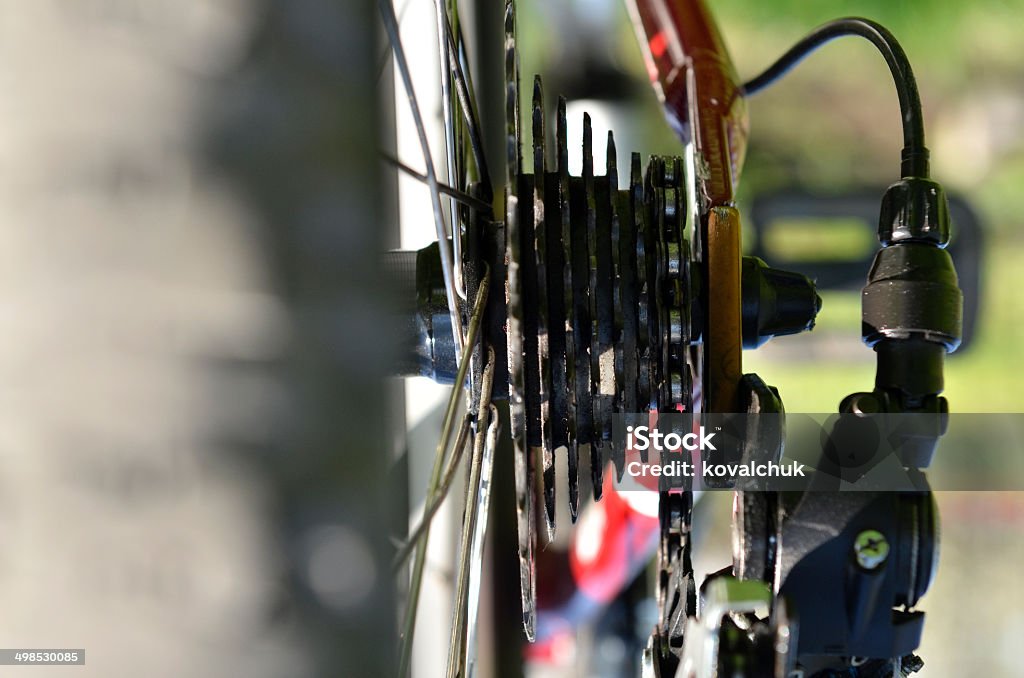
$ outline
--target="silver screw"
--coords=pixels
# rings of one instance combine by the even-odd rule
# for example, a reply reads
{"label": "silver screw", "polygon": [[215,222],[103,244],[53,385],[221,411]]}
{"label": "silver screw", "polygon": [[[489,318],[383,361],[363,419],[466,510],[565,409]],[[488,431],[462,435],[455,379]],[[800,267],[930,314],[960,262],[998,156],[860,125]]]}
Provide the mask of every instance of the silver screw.
{"label": "silver screw", "polygon": [[866,570],[875,570],[885,562],[889,553],[889,545],[884,535],[876,530],[868,529],[858,534],[854,543],[854,550],[858,564]]}

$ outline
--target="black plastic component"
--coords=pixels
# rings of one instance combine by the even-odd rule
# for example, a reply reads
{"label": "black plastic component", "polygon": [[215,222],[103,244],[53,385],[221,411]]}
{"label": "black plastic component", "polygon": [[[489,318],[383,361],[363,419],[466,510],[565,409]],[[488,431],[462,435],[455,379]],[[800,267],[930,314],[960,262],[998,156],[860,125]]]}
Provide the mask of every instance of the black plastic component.
{"label": "black plastic component", "polygon": [[743,256],[741,279],[742,289],[742,331],[743,347],[747,349],[757,348],[773,337],[794,334],[813,328],[816,316],[821,307],[821,300],[816,292],[814,283],[802,274],[771,268],[759,257]]}
{"label": "black plastic component", "polygon": [[937,182],[917,177],[908,177],[890,186],[883,197],[878,227],[879,239],[883,246],[904,242],[924,242],[944,247],[948,244],[950,237],[949,207],[944,190]]}
{"label": "black plastic component", "polygon": [[940,344],[917,338],[901,341],[884,341],[875,346],[877,358],[876,389],[887,392],[899,392],[912,399],[920,399],[935,394],[941,393],[944,389],[944,361],[946,349]]}
{"label": "black plastic component", "polygon": [[943,389],[944,353],[954,351],[959,346],[962,334],[963,296],[951,256],[944,248],[950,238],[948,210],[945,195],[938,184],[927,179],[912,177],[904,179],[890,187],[883,200],[879,228],[879,239],[883,247],[876,255],[862,294],[862,335],[867,344],[874,347],[877,355],[876,394],[887,399],[887,411],[940,411],[945,404],[935,399]]}
{"label": "black plastic component", "polygon": [[[858,418],[840,418],[835,425],[846,424],[862,419],[895,450],[903,468],[924,469],[930,466],[940,438],[948,431],[948,401],[935,393],[942,388],[942,374],[938,372],[938,383],[929,380],[934,379],[934,373],[918,382],[917,391],[908,390],[908,382],[899,375],[914,372],[914,364],[910,363],[897,371],[887,363],[879,369],[875,393],[852,393],[842,401],[839,408],[840,414],[857,414]],[[828,451],[840,466],[845,465],[838,459],[844,456],[850,460],[849,452],[858,453],[850,448],[858,445],[856,436],[837,432],[833,435],[834,449]],[[844,473],[841,467],[833,475],[846,477],[857,472]],[[884,346],[899,346],[904,342],[886,342]],[[929,349],[942,351],[941,347],[929,343]],[[861,470],[866,473],[870,466]]]}
{"label": "black plastic component", "polygon": [[[780,507],[775,575],[780,583],[778,594],[789,598],[800,613],[799,655],[805,659],[809,656],[855,656],[881,658],[907,655],[918,646],[925,614],[909,610],[925,592],[931,582],[936,544],[936,524],[932,494],[926,492],[809,492],[798,495],[783,495]],[[881,533],[889,546],[889,556],[873,571],[858,567],[853,550],[858,535],[868,529]],[[822,525],[833,526],[831,530],[821,530]]]}
{"label": "black plastic component", "polygon": [[[850,235],[843,229],[855,222],[862,222],[866,232],[877,233],[879,220],[879,197],[885,193],[885,188],[873,187],[832,194],[812,193],[797,187],[756,195],[752,201],[747,222],[755,231],[754,246],[750,253],[785,269],[798,271],[813,279],[818,291],[861,291],[865,275],[878,251],[869,241],[849,247],[837,247],[834,243]],[[950,227],[954,232],[946,248],[953,260],[964,296],[962,341],[957,350],[961,354],[971,343],[982,303],[981,275],[986,236],[984,224],[965,196],[950,192],[947,197]],[[787,225],[794,224],[818,224],[826,246],[820,249],[787,247]]]}
{"label": "black plastic component", "polygon": [[868,282],[862,293],[863,324],[862,333],[865,342],[871,347],[885,339],[921,339],[941,345],[950,353],[958,347],[961,338],[963,296],[959,288],[956,272],[948,252],[933,245],[915,242],[907,242],[888,246],[878,252],[868,277]]}

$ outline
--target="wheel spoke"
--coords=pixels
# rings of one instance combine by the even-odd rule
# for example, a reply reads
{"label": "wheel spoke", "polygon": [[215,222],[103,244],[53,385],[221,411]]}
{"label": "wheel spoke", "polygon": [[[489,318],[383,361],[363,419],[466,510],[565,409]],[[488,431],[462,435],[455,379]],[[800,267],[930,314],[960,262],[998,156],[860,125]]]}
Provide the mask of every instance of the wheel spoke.
{"label": "wheel spoke", "polygon": [[[451,89],[450,48],[447,36],[450,30],[448,22],[447,10],[443,0],[435,0],[437,31],[440,54],[440,69],[441,95],[445,140],[447,177],[449,185],[459,188],[455,146],[456,134],[452,103]],[[457,207],[454,200],[449,202],[452,230],[452,244],[454,256],[454,288],[459,297],[465,301],[467,297],[464,287],[462,267],[461,226],[458,216]]]}
{"label": "wheel spoke", "polygon": [[475,528],[470,559],[468,610],[466,621],[468,630],[466,648],[466,675],[471,677],[474,673],[477,623],[480,603],[480,592],[482,576],[483,550],[488,522],[489,509],[493,472],[493,465],[499,429],[498,410],[492,403],[490,408],[490,417],[484,451],[480,490],[478,494],[479,512]]}
{"label": "wheel spoke", "polygon": [[[379,83],[384,74],[391,57],[393,51],[389,45],[380,51],[381,53],[377,60],[377,66],[376,81]],[[396,16],[397,23],[400,26],[407,10],[412,0],[405,0],[397,11]]]}
{"label": "wheel spoke", "polygon": [[[427,522],[416,546],[408,601],[403,625],[402,650],[399,675],[404,677],[408,674],[415,624],[426,554],[426,548],[429,538],[429,522]],[[453,388],[446,407],[442,430],[426,495],[426,506],[430,506],[435,502],[440,484],[445,455],[454,425],[454,421],[459,401],[459,388]],[[470,357],[478,335],[490,285],[490,269],[487,268],[481,282],[476,298],[468,327],[465,346],[460,359],[455,384],[464,384],[470,361]]]}
{"label": "wheel spoke", "polygon": [[[486,525],[479,522],[481,515],[486,516],[488,502],[490,495],[490,474],[493,458],[493,444],[490,449],[490,454],[485,454],[487,440],[497,435],[492,429],[496,424],[496,418],[485,429],[478,428],[475,437],[465,504],[466,508],[462,528],[454,610],[449,647],[447,677],[452,678],[465,675],[467,640],[467,625],[470,620],[468,602],[472,598],[474,615],[477,609],[478,595],[470,591],[472,582],[479,586],[479,558],[474,566],[473,554],[482,549],[482,539]],[[488,346],[488,360],[482,376],[481,400],[479,411],[489,416],[494,414],[490,401],[496,360],[493,347]],[[476,568],[476,576],[472,575]]]}
{"label": "wheel spoke", "polygon": [[[449,47],[450,63],[451,71],[455,79],[456,91],[467,129],[470,145],[478,173],[480,182],[490,197],[492,190],[489,169],[483,151],[483,140],[473,87],[462,62],[459,56],[462,51],[456,41],[449,27],[446,36]],[[461,33],[458,37],[458,43],[462,42]]]}
{"label": "wheel spoke", "polygon": [[448,236],[441,204],[441,194],[438,184],[426,131],[416,97],[406,56],[400,40],[397,21],[391,0],[379,0],[380,11],[385,30],[388,36],[399,72],[405,89],[416,128],[426,168],[426,177],[430,192],[436,231],[438,241],[449,312],[457,349],[460,355],[465,344],[458,306],[458,298],[452,259],[452,248],[447,244]]}
{"label": "wheel spoke", "polygon": [[410,533],[408,540],[399,547],[393,560],[393,570],[399,571],[414,549],[419,543],[428,529],[436,513],[444,503],[465,449],[472,421],[471,415],[467,412],[463,418],[450,459],[439,488],[434,498],[424,512],[419,524]]}
{"label": "wheel spoke", "polygon": [[[465,192],[442,183],[438,182],[438,187],[441,193],[448,195],[467,207],[480,211],[488,212],[492,209],[490,204]],[[381,158],[404,173],[420,181],[425,183],[427,179],[426,175],[418,171],[394,157],[382,151]]]}

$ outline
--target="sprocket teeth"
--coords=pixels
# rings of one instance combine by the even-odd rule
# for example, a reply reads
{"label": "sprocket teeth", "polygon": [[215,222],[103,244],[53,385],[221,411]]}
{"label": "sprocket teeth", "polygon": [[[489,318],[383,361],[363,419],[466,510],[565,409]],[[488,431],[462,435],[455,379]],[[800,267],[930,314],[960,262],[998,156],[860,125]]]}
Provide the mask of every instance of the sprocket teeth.
{"label": "sprocket teeth", "polygon": [[[531,634],[534,617],[533,557],[540,529],[550,541],[554,536],[556,505],[556,455],[567,454],[569,514],[574,522],[580,512],[580,476],[588,477],[595,500],[601,498],[607,462],[613,463],[619,481],[625,472],[626,451],[611,443],[614,415],[692,409],[688,351],[690,340],[689,246],[685,226],[683,162],[678,158],[652,158],[644,171],[639,154],[629,156],[629,187],[620,191],[618,157],[612,133],[607,134],[604,175],[595,175],[592,119],[583,114],[582,175],[570,175],[566,100],[559,98],[550,163],[548,159],[543,86],[539,77],[534,80],[530,119],[533,134],[528,171],[521,171],[518,107],[518,66],[507,49],[515,37],[506,33],[506,73],[509,197],[507,204],[506,242],[510,396],[515,446],[520,559],[525,629]],[[590,474],[580,473],[581,446],[589,446]]]}

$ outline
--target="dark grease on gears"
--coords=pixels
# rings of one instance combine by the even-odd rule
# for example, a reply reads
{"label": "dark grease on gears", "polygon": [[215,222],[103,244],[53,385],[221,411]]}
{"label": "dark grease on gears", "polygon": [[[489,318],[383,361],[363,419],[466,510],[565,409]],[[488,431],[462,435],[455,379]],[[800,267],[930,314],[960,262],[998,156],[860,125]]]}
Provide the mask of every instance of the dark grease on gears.
{"label": "dark grease on gears", "polygon": [[[520,206],[517,243],[508,249],[519,255],[508,263],[522,271],[518,291],[523,299],[523,360],[511,355],[510,367],[524,372],[511,378],[524,384],[524,420],[518,444],[541,449],[544,512],[549,530],[553,528],[555,494],[554,467],[556,455],[564,448],[568,455],[570,512],[575,519],[578,511],[579,447],[590,447],[591,480],[595,497],[600,497],[604,461],[611,437],[613,415],[621,412],[690,409],[690,373],[686,361],[690,339],[689,247],[685,232],[685,193],[681,158],[652,158],[641,180],[639,155],[633,155],[630,187],[619,191],[615,146],[609,134],[604,175],[595,175],[590,117],[583,117],[583,177],[568,176],[565,102],[560,100],[556,121],[555,168],[545,160],[543,99],[538,79],[532,110],[535,131],[533,173],[519,175]],[[613,459],[621,477],[624,461],[621,452]],[[532,196],[532,209],[524,209],[526,196]]]}
{"label": "dark grease on gears", "polygon": [[[613,416],[620,413],[693,411],[699,360],[694,348],[702,339],[698,293],[703,275],[693,244],[694,225],[687,224],[687,177],[680,157],[652,157],[644,168],[638,153],[630,156],[627,186],[620,190],[618,156],[611,132],[606,139],[604,174],[595,168],[591,119],[583,115],[582,176],[570,176],[565,100],[558,100],[553,149],[548,144],[542,83],[535,78],[530,116],[533,138],[524,164],[518,105],[518,66],[515,59],[514,11],[506,14],[507,161],[504,223],[469,209],[463,216],[464,285],[475,292],[484,261],[494,274],[482,329],[483,341],[499,350],[507,346],[507,374],[495,382],[492,398],[509,398],[515,463],[520,570],[526,634],[534,637],[534,555],[539,525],[550,541],[555,529],[557,456],[567,454],[569,513],[575,522],[580,504],[580,451],[589,452],[589,480],[595,500],[600,498],[609,456],[620,480],[625,470],[625,450],[611,446]],[[745,322],[754,343],[811,327],[820,302],[809,279],[767,268],[759,261],[748,266],[752,279],[745,281]],[[430,259],[438,256],[435,244],[416,255],[415,274],[407,270],[404,277],[415,282],[418,302],[406,341],[414,370],[450,384],[455,376],[454,342],[445,318],[443,279]],[[664,536],[675,555],[667,559],[666,597],[676,623],[692,612],[692,584],[687,552],[690,498],[681,498],[687,487],[664,487],[663,495],[673,492],[671,519],[663,520]],[[411,269],[411,257],[395,253],[396,268]],[[680,628],[662,628],[670,646]],[[473,366],[469,380],[475,384],[480,370]]]}

